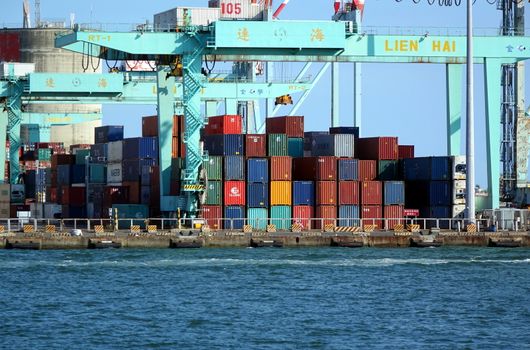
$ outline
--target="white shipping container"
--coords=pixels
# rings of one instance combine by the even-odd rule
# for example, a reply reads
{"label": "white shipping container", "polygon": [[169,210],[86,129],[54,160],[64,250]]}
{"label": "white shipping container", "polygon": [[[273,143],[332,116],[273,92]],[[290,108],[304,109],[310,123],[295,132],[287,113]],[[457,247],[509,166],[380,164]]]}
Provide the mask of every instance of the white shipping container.
{"label": "white shipping container", "polygon": [[6,202],[0,202],[0,218],[5,219],[10,218],[10,203]]}
{"label": "white shipping container", "polygon": [[8,203],[9,205],[11,198],[11,188],[10,184],[0,184],[0,203]]}
{"label": "white shipping container", "polygon": [[453,156],[452,159],[452,179],[455,180],[466,180],[467,169],[466,162],[466,157],[461,155],[457,156]]}
{"label": "white shipping container", "polygon": [[44,218],[48,219],[52,219],[58,217],[62,214],[62,206],[58,204],[50,203],[45,203],[44,206]]}
{"label": "white shipping container", "polygon": [[454,182],[453,180],[452,193],[452,200],[453,204],[457,205],[462,204],[466,205],[466,180],[455,180]]}
{"label": "white shipping container", "polygon": [[255,0],[209,0],[209,7],[216,7],[220,8],[220,19],[245,20],[256,20],[258,21],[267,19],[268,8],[264,5],[265,1],[259,2]]}
{"label": "white shipping container", "polygon": [[71,145],[76,144],[95,144],[94,129],[97,127],[102,126],[102,120],[96,120],[92,121],[74,124],[57,126],[51,126],[50,142],[63,142],[65,148],[68,149]]}
{"label": "white shipping container", "polygon": [[457,219],[463,219],[465,218],[465,214],[466,206],[464,205],[453,205],[452,208],[452,218]]}
{"label": "white shipping container", "polygon": [[122,182],[123,177],[122,168],[122,164],[121,162],[119,163],[112,163],[108,164],[107,169],[107,183],[108,185],[112,185],[121,184]]}
{"label": "white shipping container", "polygon": [[355,139],[354,135],[350,134],[335,134],[331,135],[325,134],[323,135],[314,135],[312,143],[312,156],[324,156],[347,157],[354,158],[354,149]]}
{"label": "white shipping container", "polygon": [[183,7],[179,7],[154,15],[154,23],[156,30],[175,31],[178,27],[182,27],[191,25],[200,26],[208,26],[214,22],[219,20],[220,16],[220,9],[218,8]]}
{"label": "white shipping container", "polygon": [[111,163],[121,163],[123,159],[123,141],[116,141],[112,142],[108,142],[108,162]]}
{"label": "white shipping container", "polygon": [[44,207],[43,203],[30,203],[30,206],[31,218],[37,219],[41,219],[44,218]]}
{"label": "white shipping container", "polygon": [[2,62],[0,65],[0,77],[6,78],[11,76],[22,77],[35,72],[35,63],[12,63]]}

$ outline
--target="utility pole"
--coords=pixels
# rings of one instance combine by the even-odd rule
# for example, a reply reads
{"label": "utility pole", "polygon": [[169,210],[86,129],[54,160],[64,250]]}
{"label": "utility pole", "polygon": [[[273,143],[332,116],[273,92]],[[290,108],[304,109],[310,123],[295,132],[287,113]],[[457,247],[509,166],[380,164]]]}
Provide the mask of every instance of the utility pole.
{"label": "utility pole", "polygon": [[466,210],[467,218],[471,224],[475,222],[475,176],[474,137],[474,97],[473,90],[474,86],[473,81],[474,66],[473,49],[473,15],[472,11],[473,5],[473,0],[467,0],[467,81],[466,83],[467,91],[466,140],[466,158],[467,168],[466,185],[467,189],[466,194],[467,212]]}
{"label": "utility pole", "polygon": [[40,22],[41,17],[40,8],[40,0],[35,0],[35,28],[39,28],[40,26],[41,20]]}

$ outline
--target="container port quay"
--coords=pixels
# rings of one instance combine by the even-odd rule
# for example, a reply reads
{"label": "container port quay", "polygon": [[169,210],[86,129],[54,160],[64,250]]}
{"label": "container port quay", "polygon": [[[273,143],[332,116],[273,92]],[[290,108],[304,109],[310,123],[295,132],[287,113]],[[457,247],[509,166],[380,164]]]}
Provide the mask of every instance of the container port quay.
{"label": "container port quay", "polygon": [[[529,247],[527,190],[528,131],[523,99],[512,97],[524,90],[524,78],[515,73],[530,55],[526,49],[509,50],[505,47],[530,47],[530,38],[502,28],[501,35],[475,37],[474,60],[485,66],[487,135],[488,194],[467,188],[467,156],[460,155],[461,123],[461,74],[466,62],[464,35],[418,36],[370,34],[361,30],[362,1],[336,1],[332,21],[291,21],[278,19],[285,3],[273,12],[271,1],[210,0],[207,7],[179,7],[155,15],[153,24],[138,25],[134,31],[116,33],[73,24],[71,28],[51,23],[0,30],[0,132],[7,137],[0,145],[0,170],[4,175],[0,188],[0,248],[12,249],[123,248],[180,248],[242,246],[434,247],[444,245]],[[416,157],[415,145],[404,145],[393,135],[362,137],[360,125],[360,75],[355,74],[355,126],[338,126],[338,79],[332,79],[331,127],[318,131],[305,130],[305,116],[295,115],[300,105],[328,67],[335,77],[339,64],[367,62],[444,64],[447,70],[447,156]],[[157,115],[142,117],[142,137],[124,138],[124,125],[102,125],[101,104],[156,104]],[[296,79],[281,82],[273,77],[274,62],[306,62]],[[524,6],[507,0],[502,14],[518,26]],[[313,79],[302,78],[314,60],[326,64]],[[216,61],[232,63],[229,74],[214,69]],[[294,103],[288,116],[276,116],[279,109]],[[264,103],[266,119],[261,119],[259,104]],[[470,213],[469,200],[476,204],[478,211]],[[224,104],[224,114],[217,113],[219,105]],[[102,61],[110,69],[102,73]]]}

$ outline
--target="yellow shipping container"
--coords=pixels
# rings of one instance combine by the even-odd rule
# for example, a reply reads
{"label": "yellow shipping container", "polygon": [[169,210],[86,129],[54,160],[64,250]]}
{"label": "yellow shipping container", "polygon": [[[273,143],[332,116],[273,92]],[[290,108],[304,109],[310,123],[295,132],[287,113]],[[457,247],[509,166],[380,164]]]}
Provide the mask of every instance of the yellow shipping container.
{"label": "yellow shipping container", "polygon": [[271,181],[270,200],[270,206],[281,205],[292,205],[292,182],[288,181]]}

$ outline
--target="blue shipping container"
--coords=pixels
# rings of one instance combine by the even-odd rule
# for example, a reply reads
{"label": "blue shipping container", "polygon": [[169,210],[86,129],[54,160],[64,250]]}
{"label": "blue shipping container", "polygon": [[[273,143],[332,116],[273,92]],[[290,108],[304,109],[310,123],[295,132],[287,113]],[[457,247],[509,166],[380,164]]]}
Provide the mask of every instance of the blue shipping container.
{"label": "blue shipping container", "polygon": [[124,126],[102,126],[95,128],[95,144],[102,143],[106,143],[114,141],[118,141],[123,140],[124,136]]}
{"label": "blue shipping container", "polygon": [[338,226],[343,227],[360,227],[360,213],[359,206],[353,205],[345,205],[343,206],[339,206],[339,215]]}
{"label": "blue shipping container", "polygon": [[358,181],[359,176],[358,175],[358,159],[339,159],[338,162],[339,181]]}
{"label": "blue shipping container", "polygon": [[153,159],[158,159],[158,139],[155,137],[141,137],[137,138],[131,138],[123,140],[123,159],[127,160],[130,159],[144,159],[148,158]]}
{"label": "blue shipping container", "polygon": [[269,192],[268,187],[268,183],[247,183],[247,206],[250,208],[267,208],[269,204],[268,196]]}
{"label": "blue shipping container", "polygon": [[241,181],[245,180],[245,160],[243,156],[226,156],[224,159],[224,180],[239,180]]}
{"label": "blue shipping container", "polygon": [[325,135],[329,134],[328,132],[320,131],[312,131],[310,132],[304,132],[304,151],[311,151],[313,146],[313,140],[315,135]]}
{"label": "blue shipping container", "polygon": [[304,139],[302,138],[288,138],[288,155],[292,157],[303,157],[304,153]]}
{"label": "blue shipping container", "polygon": [[108,155],[108,144],[106,143],[104,144],[95,144],[90,146],[90,155],[91,159],[90,162],[93,163],[104,163],[107,161]]}
{"label": "blue shipping container", "polygon": [[405,183],[401,181],[385,181],[384,184],[384,206],[391,205],[405,205]]}
{"label": "blue shipping container", "polygon": [[410,180],[414,181],[419,180],[427,181],[436,180],[442,181],[443,180],[449,180],[451,177],[451,157],[422,157],[418,158],[404,159],[403,163],[405,180]]}
{"label": "blue shipping container", "polygon": [[314,182],[310,181],[293,181],[293,206],[314,206],[315,200],[315,193]]}
{"label": "blue shipping container", "polygon": [[90,174],[89,179],[90,183],[95,184],[105,184],[107,179],[107,166],[103,164],[91,164],[90,167]]}
{"label": "blue shipping container", "polygon": [[354,135],[357,140],[359,137],[359,127],[330,127],[329,129],[329,133],[332,134],[350,134]]}
{"label": "blue shipping container", "polygon": [[66,185],[70,185],[71,183],[71,166],[69,165],[58,165],[57,168],[57,184],[65,186]]}
{"label": "blue shipping container", "polygon": [[206,135],[204,138],[204,148],[208,151],[210,155],[222,156],[239,155],[244,155],[244,151],[245,135]]}
{"label": "blue shipping container", "polygon": [[[145,228],[145,220],[149,215],[149,208],[147,205],[133,204],[114,204],[112,207],[114,214],[116,209],[118,210],[118,219],[141,219],[139,220],[132,220],[132,225],[140,225],[141,228]],[[131,220],[122,220],[124,221],[119,221],[118,225],[119,229],[130,229],[131,224]]]}
{"label": "blue shipping container", "polygon": [[141,173],[141,185],[143,186],[147,186],[151,185],[151,181],[152,173],[154,170],[153,166],[142,166]]}
{"label": "blue shipping container", "polygon": [[433,207],[434,206],[448,206],[452,205],[452,193],[451,182],[447,181],[431,181],[429,188],[429,206]]}
{"label": "blue shipping container", "polygon": [[248,208],[247,211],[248,224],[252,226],[254,229],[261,230],[266,230],[267,226],[268,211],[267,209],[259,208]]}
{"label": "blue shipping container", "polygon": [[264,158],[252,158],[247,160],[247,182],[263,182],[265,183],[269,181],[268,170],[268,159]]}
{"label": "blue shipping container", "polygon": [[123,181],[141,181],[141,172],[143,167],[149,166],[153,166],[157,165],[157,159],[131,159],[122,161],[122,177]]}
{"label": "blue shipping container", "polygon": [[[245,212],[245,207],[241,206],[226,206],[224,211],[225,213],[224,218],[228,220],[224,220],[224,229],[243,229],[244,224]],[[240,220],[230,220],[232,219],[242,219]]]}
{"label": "blue shipping container", "polygon": [[77,164],[71,166],[71,183],[74,184],[84,184],[86,181],[85,177],[86,171],[86,166],[84,165],[77,165]]}

